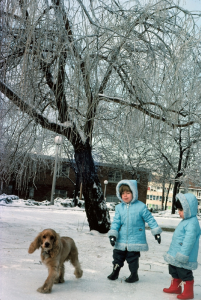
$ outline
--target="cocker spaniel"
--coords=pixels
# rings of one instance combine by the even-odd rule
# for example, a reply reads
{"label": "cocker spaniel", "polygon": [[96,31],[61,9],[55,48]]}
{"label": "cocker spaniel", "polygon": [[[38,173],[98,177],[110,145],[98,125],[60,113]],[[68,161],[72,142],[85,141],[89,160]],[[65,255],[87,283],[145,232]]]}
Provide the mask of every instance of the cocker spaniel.
{"label": "cocker spaniel", "polygon": [[46,229],[39,233],[35,239],[30,245],[28,251],[30,254],[41,247],[41,259],[43,263],[47,266],[48,270],[48,276],[42,287],[37,289],[38,292],[43,293],[50,293],[52,289],[54,283],[64,283],[64,275],[65,271],[64,262],[69,260],[75,268],[74,275],[78,278],[82,277],[83,272],[80,265],[78,258],[78,252],[77,248],[73,239],[69,237],[62,237],[52,229]]}

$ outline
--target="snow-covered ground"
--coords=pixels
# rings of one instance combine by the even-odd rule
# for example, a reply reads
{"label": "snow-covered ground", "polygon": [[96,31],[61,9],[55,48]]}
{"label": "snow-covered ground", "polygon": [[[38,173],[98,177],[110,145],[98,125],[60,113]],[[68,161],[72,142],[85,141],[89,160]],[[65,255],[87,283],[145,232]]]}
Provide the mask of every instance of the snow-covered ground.
{"label": "snow-covered ground", "polygon": [[[85,212],[83,208],[63,207],[62,205],[48,206],[45,205],[39,206],[34,205],[30,206],[25,205],[25,201],[20,199],[7,203],[4,201],[0,201],[0,300],[42,300],[46,299],[59,300],[95,300],[107,300],[105,299],[126,300],[133,299],[138,300],[159,299],[170,300],[177,299],[176,295],[163,293],[162,288],[169,287],[170,281],[170,277],[167,265],[163,259],[163,255],[168,249],[172,236],[173,232],[163,231],[162,236],[162,243],[159,245],[151,234],[150,230],[146,231],[149,248],[149,252],[141,252],[139,274],[139,281],[131,284],[124,282],[125,278],[129,275],[129,270],[127,264],[121,269],[119,279],[115,281],[108,280],[107,277],[112,271],[112,247],[106,234],[100,234],[95,231],[90,232],[87,221]],[[52,228],[58,232],[61,236],[71,236],[75,241],[79,251],[79,258],[84,272],[82,279],[76,279],[73,273],[73,267],[68,263],[66,263],[65,283],[54,285],[51,294],[40,294],[35,290],[42,285],[47,276],[47,269],[40,261],[40,251],[36,250],[33,254],[28,254],[28,248],[30,244],[39,232],[46,228]],[[171,216],[168,212],[154,215],[159,225],[164,228],[175,228],[180,221],[178,215]],[[194,271],[195,283],[195,300],[201,299],[201,253],[198,259],[199,265],[198,269]],[[110,210],[111,221],[115,213]],[[200,241],[200,252],[201,252],[201,240]],[[199,220],[201,224],[200,216]]]}

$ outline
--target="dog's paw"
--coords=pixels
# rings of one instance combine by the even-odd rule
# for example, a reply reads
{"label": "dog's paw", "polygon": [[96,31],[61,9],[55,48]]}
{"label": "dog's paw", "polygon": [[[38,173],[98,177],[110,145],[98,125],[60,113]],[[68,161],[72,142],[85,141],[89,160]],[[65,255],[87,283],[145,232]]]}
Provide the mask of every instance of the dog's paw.
{"label": "dog's paw", "polygon": [[74,274],[76,277],[77,278],[81,278],[83,274],[83,271],[80,269],[76,269],[74,272]]}
{"label": "dog's paw", "polygon": [[63,283],[65,282],[63,278],[59,278],[55,280],[54,283],[54,284]]}
{"label": "dog's paw", "polygon": [[58,284],[59,282],[59,278],[57,278],[56,280],[55,278],[54,284]]}
{"label": "dog's paw", "polygon": [[51,289],[41,287],[37,289],[38,292],[43,293],[51,293]]}

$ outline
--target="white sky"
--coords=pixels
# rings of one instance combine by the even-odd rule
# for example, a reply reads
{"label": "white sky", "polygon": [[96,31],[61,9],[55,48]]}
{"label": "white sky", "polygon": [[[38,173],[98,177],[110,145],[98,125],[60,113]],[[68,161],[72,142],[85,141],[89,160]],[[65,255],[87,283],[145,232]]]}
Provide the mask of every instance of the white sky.
{"label": "white sky", "polygon": [[201,11],[201,0],[181,0],[180,5],[185,8],[191,11]]}

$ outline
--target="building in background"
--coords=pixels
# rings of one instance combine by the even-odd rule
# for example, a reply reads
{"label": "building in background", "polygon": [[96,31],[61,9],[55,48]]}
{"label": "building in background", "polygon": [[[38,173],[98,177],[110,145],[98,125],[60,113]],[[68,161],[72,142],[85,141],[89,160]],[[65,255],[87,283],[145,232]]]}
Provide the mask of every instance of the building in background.
{"label": "building in background", "polygon": [[[33,199],[37,201],[50,200],[53,177],[54,164],[55,158],[50,156],[41,156],[40,159],[43,164],[39,163],[37,165],[38,158],[34,155],[30,155],[30,164],[32,168],[26,177],[27,182],[22,190],[17,184],[14,176],[8,183],[1,181],[1,192],[9,195],[12,194],[16,195],[24,199]],[[138,182],[138,191],[139,199],[146,204],[147,189],[149,174],[148,170],[142,169],[135,170],[115,165],[95,162],[97,172],[102,188],[102,192],[107,191],[104,194],[107,202],[120,202],[116,196],[116,186],[119,181],[123,179],[136,179]],[[76,180],[75,171],[75,162],[62,158],[58,163],[56,180],[56,184],[54,198],[58,197],[63,198],[73,198],[74,194]],[[82,198],[81,185],[80,187],[80,198]],[[103,183],[107,181],[107,186]],[[34,172],[33,169],[33,162],[34,164]]]}
{"label": "building in background", "polygon": [[150,174],[149,170],[143,168],[139,168],[136,170],[130,169],[132,168],[126,167],[122,168],[121,166],[103,163],[99,163],[97,164],[98,170],[98,174],[100,182],[101,182],[102,188],[104,188],[104,181],[107,180],[108,182],[106,190],[106,201],[109,202],[114,202],[118,203],[120,201],[119,200],[116,195],[116,186],[119,181],[123,179],[136,180],[137,180],[138,186],[138,199],[144,203],[146,203],[147,189],[149,176]]}
{"label": "building in background", "polygon": [[188,185],[188,189],[187,189],[182,186],[181,185],[180,192],[183,193],[191,193],[195,195],[198,201],[198,212],[201,213],[201,187],[196,186],[191,182],[189,182]]}
{"label": "building in background", "polygon": [[[148,208],[151,209],[151,208],[154,210],[161,210],[162,208],[162,203],[163,187],[162,183],[158,182],[149,182],[148,185],[147,196],[146,203]],[[170,210],[171,210],[172,206],[172,202],[173,188],[170,188],[167,201],[167,209]],[[169,184],[165,184],[164,195],[166,200],[167,191],[169,186]],[[164,200],[163,208],[165,208],[165,202]]]}
{"label": "building in background", "polygon": [[[161,210],[162,208],[162,203],[163,187],[162,183],[156,181],[152,181],[148,183],[147,197],[146,203],[148,208],[150,209],[157,210]],[[198,212],[201,213],[201,187],[195,186],[191,181],[188,185],[188,188],[181,186],[179,193],[191,193],[195,195],[198,201]],[[167,209],[171,211],[172,205],[173,189],[173,185],[172,185],[169,191],[167,202]],[[163,209],[165,209],[165,205],[166,197],[169,186],[169,184],[165,184],[164,193],[164,202]]]}

